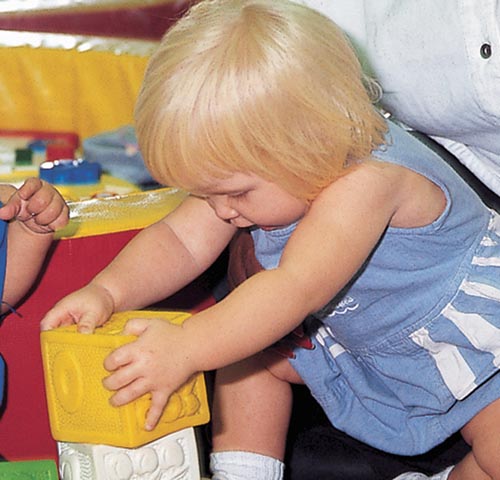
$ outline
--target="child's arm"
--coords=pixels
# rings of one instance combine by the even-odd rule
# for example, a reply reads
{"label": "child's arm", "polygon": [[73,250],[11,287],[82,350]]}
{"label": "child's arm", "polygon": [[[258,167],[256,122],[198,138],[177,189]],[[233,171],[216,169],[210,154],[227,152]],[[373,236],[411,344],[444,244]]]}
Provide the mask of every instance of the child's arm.
{"label": "child's arm", "polygon": [[141,308],[150,305],[171,295],[196,278],[212,264],[227,245],[237,229],[216,217],[213,211],[204,200],[189,196],[176,210],[159,222],[143,230],[124,248],[114,260],[85,287],[59,301],[42,321],[41,328],[45,330],[77,322],[79,331],[83,333],[91,333],[95,327],[103,324],[113,312]]}
{"label": "child's arm", "polygon": [[30,178],[17,190],[9,185],[0,185],[0,196],[3,206],[0,210],[0,220],[9,221],[7,239],[7,264],[3,295],[2,312],[6,311],[7,305],[15,305],[27,292],[35,280],[43,263],[46,254],[53,239],[53,232],[62,227],[68,222],[68,208],[62,197],[51,185],[36,178]]}
{"label": "child's arm", "polygon": [[278,269],[261,272],[250,278],[218,304],[188,319],[182,327],[168,325],[161,321],[131,320],[127,326],[127,333],[140,335],[137,341],[115,350],[105,361],[105,367],[113,373],[105,381],[105,387],[117,391],[111,400],[114,405],[125,404],[148,392],[152,392],[152,404],[148,413],[147,424],[150,428],[156,423],[170,394],[189,378],[194,372],[216,369],[243,359],[269,346],[300,324],[307,315],[319,309],[338,293],[362,265],[386,228],[397,209],[400,196],[389,180],[373,178],[360,174],[342,178],[320,195],[289,240]]}

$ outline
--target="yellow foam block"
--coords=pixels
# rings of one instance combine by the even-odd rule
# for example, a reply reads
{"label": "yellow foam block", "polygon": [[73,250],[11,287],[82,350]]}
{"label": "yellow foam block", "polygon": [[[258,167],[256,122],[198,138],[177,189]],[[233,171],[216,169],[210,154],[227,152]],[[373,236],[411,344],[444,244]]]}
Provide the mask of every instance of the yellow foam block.
{"label": "yellow foam block", "polygon": [[150,404],[150,395],[145,395],[135,401],[120,407],[113,407],[108,403],[112,393],[103,387],[102,380],[109,375],[103,365],[103,361],[110,352],[120,346],[135,340],[136,337],[122,334],[126,321],[133,318],[161,318],[179,325],[191,314],[175,312],[130,311],[116,314],[102,327],[97,329],[93,335],[79,334],[74,325],[41,333],[41,344],[49,417],[52,435],[56,441],[102,444],[130,448],[137,447],[178,430],[203,424],[209,422],[209,410],[203,374],[197,375],[171,396],[158,425],[152,432],[144,430],[145,416]]}

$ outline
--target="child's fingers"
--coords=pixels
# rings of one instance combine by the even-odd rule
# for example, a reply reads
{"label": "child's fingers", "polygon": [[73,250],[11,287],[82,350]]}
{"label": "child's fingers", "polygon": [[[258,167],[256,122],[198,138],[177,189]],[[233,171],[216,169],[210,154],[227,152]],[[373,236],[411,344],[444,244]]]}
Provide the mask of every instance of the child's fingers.
{"label": "child's fingers", "polygon": [[113,372],[126,365],[130,364],[134,360],[133,351],[133,344],[126,344],[122,346],[117,348],[110,353],[104,360],[103,365],[106,370],[110,372]]}
{"label": "child's fingers", "polygon": [[15,199],[16,198],[11,198],[8,203],[0,208],[0,219],[7,221],[11,220],[16,217],[19,213],[21,208],[21,203],[19,198]]}
{"label": "child's fingers", "polygon": [[163,413],[165,407],[167,403],[169,396],[165,393],[161,391],[154,391],[152,395],[151,405],[147,413],[145,425],[145,430],[149,431],[153,430],[156,426]]}
{"label": "child's fingers", "polygon": [[53,310],[49,311],[41,321],[40,324],[41,331],[51,330],[63,326],[77,324],[77,329],[80,333],[87,334],[93,333],[98,323],[99,319],[97,315],[92,312],[85,313],[78,319],[74,314],[67,310],[59,308],[54,308]]}
{"label": "child's fingers", "polygon": [[110,404],[114,406],[121,406],[129,403],[136,400],[144,395],[149,392],[150,388],[146,383],[146,381],[142,378],[138,378],[124,387],[116,391],[110,399]]}
{"label": "child's fingers", "polygon": [[65,226],[69,219],[69,210],[66,204],[58,201],[53,201],[42,209],[40,212],[32,211],[31,214],[33,219],[37,225],[42,226],[54,231]]}
{"label": "child's fingers", "polygon": [[[110,398],[110,404],[117,407],[133,402],[151,391],[151,387],[144,378],[137,378],[129,372],[124,374],[119,370],[103,380],[103,385],[110,390],[117,390],[115,394]],[[161,391],[156,391],[152,393],[151,404],[147,414],[144,428],[149,431],[155,428],[163,412],[168,400],[169,395]],[[117,386],[122,384],[124,386]]]}
{"label": "child's fingers", "polygon": [[24,183],[18,190],[18,193],[21,199],[27,200],[33,196],[34,194],[42,189],[44,185],[43,181],[36,177],[29,177]]}
{"label": "child's fingers", "polygon": [[75,322],[74,317],[67,313],[62,313],[54,311],[49,311],[46,315],[40,322],[40,327],[41,331],[46,331],[54,329],[63,326],[73,325]]}
{"label": "child's fingers", "polygon": [[79,333],[86,334],[91,334],[95,331],[96,326],[101,324],[100,317],[93,311],[82,313],[81,317],[77,321],[77,329]]}
{"label": "child's fingers", "polygon": [[116,391],[121,389],[127,386],[141,376],[135,371],[134,366],[131,364],[120,368],[115,369],[109,376],[104,378],[102,382],[104,387],[109,390]]}
{"label": "child's fingers", "polygon": [[7,220],[15,219],[25,223],[27,227],[38,232],[39,228],[31,228],[37,226],[44,227],[42,231],[50,231],[63,226],[69,221],[69,210],[62,196],[50,185],[36,178],[30,178],[14,193],[6,203],[4,207],[0,209],[0,219]]}
{"label": "child's fingers", "polygon": [[32,190],[29,195],[21,189],[18,191],[18,195],[24,202],[28,212],[33,215],[38,215],[44,212],[51,213],[60,210],[65,202],[59,194],[53,188],[48,185],[46,185],[37,190]]}
{"label": "child's fingers", "polygon": [[69,220],[69,209],[66,207],[61,210],[61,211],[59,215],[52,221],[48,224],[48,226],[52,231],[56,231],[63,228],[64,227],[68,224]]}
{"label": "child's fingers", "polygon": [[127,322],[123,331],[123,334],[128,335],[132,335],[139,336],[147,330],[153,319],[137,318],[136,319],[132,319]]}
{"label": "child's fingers", "polygon": [[43,214],[45,221],[45,225],[56,219],[61,213],[67,209],[66,203],[60,193],[54,187],[47,183],[36,178],[30,178],[19,189],[16,194],[26,205],[25,207],[29,214],[39,216]]}

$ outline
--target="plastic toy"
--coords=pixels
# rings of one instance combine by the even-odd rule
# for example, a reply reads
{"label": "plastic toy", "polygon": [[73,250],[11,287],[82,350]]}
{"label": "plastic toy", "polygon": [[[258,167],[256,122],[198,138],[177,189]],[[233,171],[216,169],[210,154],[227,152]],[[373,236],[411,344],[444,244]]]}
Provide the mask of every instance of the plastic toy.
{"label": "plastic toy", "polygon": [[34,169],[38,168],[39,164],[47,160],[53,161],[57,159],[65,158],[69,158],[73,159],[80,143],[78,134],[72,132],[54,131],[16,130],[0,129],[0,168],[3,174],[11,173],[19,169],[23,170],[29,167]]}
{"label": "plastic toy", "polygon": [[120,407],[114,407],[109,404],[111,393],[102,386],[102,379],[109,374],[103,367],[103,361],[108,354],[117,347],[134,340],[135,336],[121,334],[127,320],[134,318],[162,318],[173,323],[179,324],[189,317],[189,313],[171,312],[132,311],[115,314],[106,324],[91,335],[83,335],[77,332],[76,326],[69,326],[41,333],[41,344],[49,417],[52,435],[55,440],[66,442],[101,444],[132,448],[140,446],[173,432],[189,427],[207,423],[209,419],[209,411],[203,374],[197,375],[171,396],[158,425],[152,432],[144,430],[145,415],[150,403],[150,396],[146,395],[133,402]]}
{"label": "plastic toy", "polygon": [[82,184],[94,184],[99,183],[101,175],[101,166],[97,163],[91,163],[81,159],[59,159],[61,160],[48,161],[41,164],[39,171],[39,177],[44,180],[55,185]]}
{"label": "plastic toy", "polygon": [[166,436],[139,448],[129,449],[102,445],[63,443],[58,443],[59,457],[59,469],[61,480],[148,480],[153,479],[174,480],[200,480],[200,474],[196,441],[193,428],[188,428]]}
{"label": "plastic toy", "polygon": [[36,461],[4,462],[0,462],[0,480],[57,480],[59,478],[56,465],[53,460],[40,460]]}

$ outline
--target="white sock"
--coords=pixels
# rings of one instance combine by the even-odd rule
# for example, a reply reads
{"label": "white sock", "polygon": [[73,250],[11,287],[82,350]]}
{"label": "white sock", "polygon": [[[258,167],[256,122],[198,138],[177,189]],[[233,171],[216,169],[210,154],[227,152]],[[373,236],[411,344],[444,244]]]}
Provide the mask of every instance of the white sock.
{"label": "white sock", "polygon": [[441,472],[430,477],[422,473],[414,472],[410,472],[404,473],[392,480],[447,480],[450,474],[454,467],[452,466]]}
{"label": "white sock", "polygon": [[240,451],[224,451],[210,454],[210,468],[213,475],[211,480],[282,480],[284,472],[284,464],[280,460],[270,457],[250,452]]}
{"label": "white sock", "polygon": [[448,479],[449,475],[451,472],[453,468],[453,465],[442,472],[431,477],[430,476],[430,480],[444,480]]}

